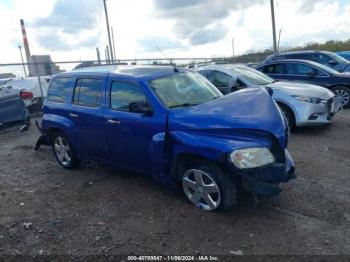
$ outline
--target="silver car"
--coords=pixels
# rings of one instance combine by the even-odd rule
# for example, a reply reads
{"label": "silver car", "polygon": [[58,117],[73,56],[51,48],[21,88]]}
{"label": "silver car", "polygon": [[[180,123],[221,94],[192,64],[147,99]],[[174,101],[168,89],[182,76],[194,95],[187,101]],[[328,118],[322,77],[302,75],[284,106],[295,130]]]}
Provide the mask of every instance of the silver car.
{"label": "silver car", "polygon": [[319,86],[308,84],[304,84],[292,82],[278,82],[258,71],[244,65],[209,65],[200,67],[193,69],[203,75],[223,93],[226,94],[247,87],[266,86],[273,90],[273,97],[286,117],[290,127],[297,126],[303,126],[320,125],[329,123],[335,114],[341,110],[340,105],[335,97],[334,93],[327,89]]}

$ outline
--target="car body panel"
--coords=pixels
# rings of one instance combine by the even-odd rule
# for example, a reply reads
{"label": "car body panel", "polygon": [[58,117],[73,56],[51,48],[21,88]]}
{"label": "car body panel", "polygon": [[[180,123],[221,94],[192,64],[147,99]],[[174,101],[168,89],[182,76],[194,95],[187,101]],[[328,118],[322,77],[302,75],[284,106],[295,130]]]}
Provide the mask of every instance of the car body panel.
{"label": "car body panel", "polygon": [[29,118],[29,114],[22,99],[17,93],[10,90],[4,90],[4,88],[0,88],[0,129],[5,128],[13,124],[25,124]]}

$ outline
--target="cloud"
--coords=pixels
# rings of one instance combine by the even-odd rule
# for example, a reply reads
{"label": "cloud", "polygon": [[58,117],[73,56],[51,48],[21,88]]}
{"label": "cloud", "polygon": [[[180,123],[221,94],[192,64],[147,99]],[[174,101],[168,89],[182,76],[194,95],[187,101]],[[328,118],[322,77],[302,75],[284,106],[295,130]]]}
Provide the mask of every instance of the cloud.
{"label": "cloud", "polygon": [[171,19],[175,21],[174,30],[177,36],[188,41],[192,44],[197,45],[205,44],[215,42],[226,36],[227,28],[222,22],[229,16],[231,12],[247,8],[248,7],[265,2],[262,0],[206,0],[154,0],[155,7],[160,17],[164,19]]}
{"label": "cloud", "polygon": [[102,11],[102,1],[96,0],[87,0],[89,1],[81,0],[57,0],[55,3],[51,12],[47,17],[37,18],[30,26],[37,28],[40,32],[37,38],[39,44],[43,47],[49,50],[66,50],[72,48],[72,39],[74,39],[74,46],[87,47],[95,46],[98,41],[95,33],[94,37],[84,37],[81,35],[94,31],[100,23],[100,15]]}
{"label": "cloud", "polygon": [[139,39],[138,38],[138,43],[142,46],[144,51],[147,52],[158,52],[157,47],[161,48],[163,50],[176,49],[183,48],[184,46],[180,41],[161,36],[146,36]]}
{"label": "cloud", "polygon": [[301,0],[300,3],[299,11],[304,14],[306,14],[314,11],[316,5],[321,5],[333,3],[337,2],[337,0]]}
{"label": "cloud", "polygon": [[215,42],[225,36],[227,32],[227,28],[222,24],[214,24],[216,25],[212,28],[206,28],[199,30],[196,31],[190,35],[190,44],[195,45],[200,45]]}

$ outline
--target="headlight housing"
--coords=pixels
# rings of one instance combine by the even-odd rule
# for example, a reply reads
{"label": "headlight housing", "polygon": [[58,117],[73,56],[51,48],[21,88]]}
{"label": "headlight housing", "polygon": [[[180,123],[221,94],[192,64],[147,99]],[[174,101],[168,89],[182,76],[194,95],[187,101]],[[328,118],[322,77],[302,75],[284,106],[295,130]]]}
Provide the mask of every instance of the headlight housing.
{"label": "headlight housing", "polygon": [[264,166],[275,162],[275,159],[270,150],[264,147],[262,148],[251,148],[241,149],[233,151],[230,155],[230,159],[235,166],[240,169],[254,168]]}
{"label": "headlight housing", "polygon": [[313,103],[317,104],[321,103],[325,103],[328,101],[319,98],[313,97],[301,96],[297,95],[293,95],[291,96],[301,101],[307,102],[309,103]]}

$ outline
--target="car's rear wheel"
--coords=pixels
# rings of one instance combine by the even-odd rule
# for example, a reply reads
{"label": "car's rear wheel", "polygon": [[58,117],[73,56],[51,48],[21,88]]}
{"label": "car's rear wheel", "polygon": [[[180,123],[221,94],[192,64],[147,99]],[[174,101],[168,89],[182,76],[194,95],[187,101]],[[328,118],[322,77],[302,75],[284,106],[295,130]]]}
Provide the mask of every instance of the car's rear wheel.
{"label": "car's rear wheel", "polygon": [[208,163],[208,161],[194,161],[191,165],[186,168],[182,176],[182,187],[186,196],[193,204],[199,208],[210,211],[221,209],[227,209],[232,207],[236,202],[236,188],[233,179],[223,172],[219,166],[212,163]]}
{"label": "car's rear wheel", "polygon": [[342,105],[342,107],[346,108],[350,107],[350,89],[347,87],[343,86],[339,86],[334,88],[331,90],[335,93],[336,97],[341,105]]}
{"label": "car's rear wheel", "polygon": [[53,137],[53,148],[54,154],[57,160],[61,166],[68,169],[72,169],[76,167],[78,164],[78,159],[76,155],[73,147],[66,135],[60,132],[57,132]]}

